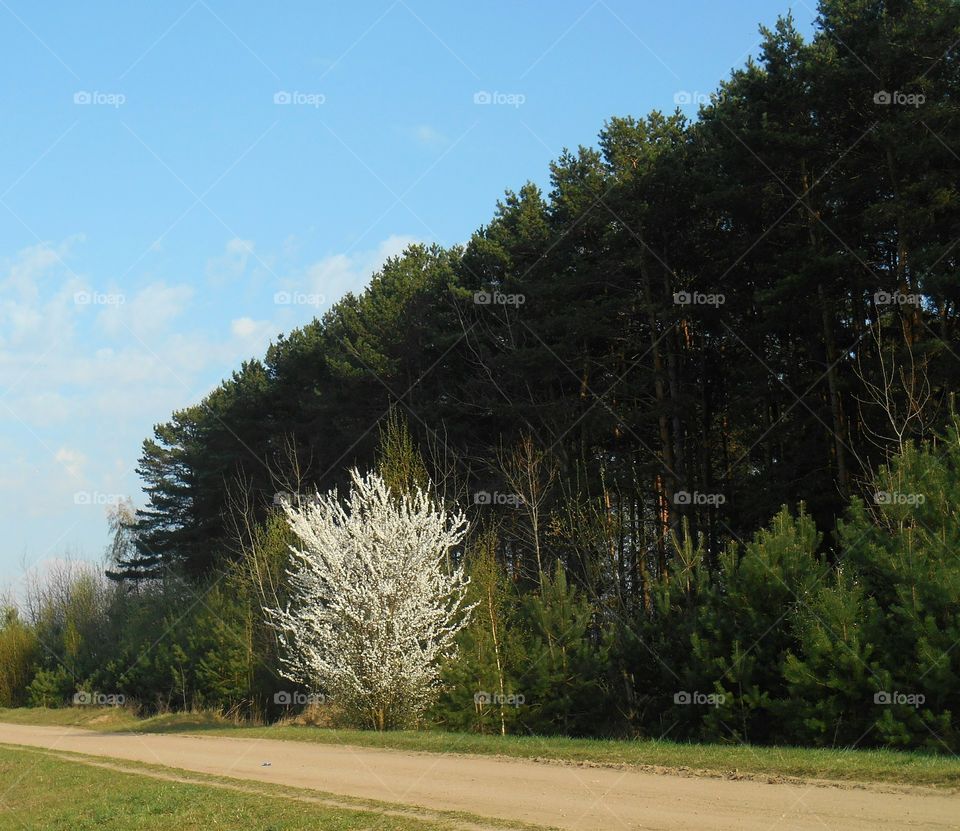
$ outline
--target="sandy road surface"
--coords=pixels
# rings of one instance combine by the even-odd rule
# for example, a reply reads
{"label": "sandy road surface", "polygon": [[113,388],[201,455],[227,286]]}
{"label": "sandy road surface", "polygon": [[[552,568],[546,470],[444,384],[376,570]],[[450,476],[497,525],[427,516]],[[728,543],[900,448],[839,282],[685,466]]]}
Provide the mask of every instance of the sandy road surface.
{"label": "sandy road surface", "polygon": [[[681,777],[628,770],[554,765],[511,759],[419,753],[287,741],[209,736],[138,734],[104,734],[75,728],[0,724],[0,743],[25,745],[163,765],[181,769],[432,809],[464,811],[479,815],[585,831],[619,831],[623,829],[782,831],[789,829],[840,831],[858,829],[960,829],[960,796],[919,793],[885,793],[868,790]],[[18,787],[30,787],[28,774]]]}

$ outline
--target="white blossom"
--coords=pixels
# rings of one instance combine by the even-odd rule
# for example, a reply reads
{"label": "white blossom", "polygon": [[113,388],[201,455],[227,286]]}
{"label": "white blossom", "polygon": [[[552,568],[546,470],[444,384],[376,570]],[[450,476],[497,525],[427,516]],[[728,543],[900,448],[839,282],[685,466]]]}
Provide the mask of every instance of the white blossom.
{"label": "white blossom", "polygon": [[450,567],[450,552],[465,536],[468,524],[461,512],[449,513],[421,489],[409,494],[393,494],[380,476],[372,472],[364,477],[352,470],[350,494],[344,503],[335,490],[303,505],[284,504],[285,515],[303,547],[292,547],[293,561],[288,571],[293,599],[286,609],[264,609],[278,633],[282,648],[281,671],[285,677],[332,696],[354,718],[378,729],[408,725],[428,706],[437,689],[440,661],[455,654],[455,636],[465,625],[473,606],[463,606],[468,581],[461,567]]}

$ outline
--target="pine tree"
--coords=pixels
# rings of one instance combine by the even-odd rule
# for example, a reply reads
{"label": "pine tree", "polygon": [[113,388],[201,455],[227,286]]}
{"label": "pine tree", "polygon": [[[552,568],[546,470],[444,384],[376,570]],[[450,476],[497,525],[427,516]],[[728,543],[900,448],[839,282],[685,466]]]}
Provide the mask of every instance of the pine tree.
{"label": "pine tree", "polygon": [[568,580],[562,565],[557,561],[552,574],[545,575],[542,590],[527,597],[522,607],[523,623],[527,641],[525,649],[527,664],[517,677],[517,684],[524,701],[519,719],[525,729],[538,734],[586,735],[602,730],[603,720],[609,705],[605,671],[608,643],[594,625],[592,604]]}

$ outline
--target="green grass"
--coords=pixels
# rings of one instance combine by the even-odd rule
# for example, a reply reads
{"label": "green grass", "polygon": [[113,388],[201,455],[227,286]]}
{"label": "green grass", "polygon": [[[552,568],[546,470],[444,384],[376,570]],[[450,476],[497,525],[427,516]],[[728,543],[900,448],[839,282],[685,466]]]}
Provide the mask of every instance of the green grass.
{"label": "green grass", "polygon": [[136,725],[145,723],[128,710],[116,708],[63,707],[65,708],[18,708],[14,709],[0,708],[0,721],[8,723],[23,724],[77,726],[95,729],[134,729]]}
{"label": "green grass", "polygon": [[882,783],[960,789],[960,759],[915,751],[818,749],[710,744],[694,744],[648,740],[597,740],[556,737],[494,736],[431,731],[382,733],[285,725],[259,727],[239,726],[209,714],[173,714],[138,720],[126,711],[69,708],[62,710],[0,710],[0,721],[43,724],[67,724],[107,731],[170,732],[200,732],[231,737],[253,737],[427,752],[492,755],[582,763],[637,766],[706,775],[725,776],[787,777],[845,782]]}
{"label": "green grass", "polygon": [[0,746],[0,831],[31,829],[60,829],[74,831],[157,831],[207,831],[212,828],[241,831],[287,831],[367,829],[410,831],[452,828],[457,825],[381,813],[373,809],[332,807],[283,796],[280,791],[258,788],[253,792],[240,791],[208,784],[164,781],[133,773],[88,766],[77,761],[68,761],[45,752]]}

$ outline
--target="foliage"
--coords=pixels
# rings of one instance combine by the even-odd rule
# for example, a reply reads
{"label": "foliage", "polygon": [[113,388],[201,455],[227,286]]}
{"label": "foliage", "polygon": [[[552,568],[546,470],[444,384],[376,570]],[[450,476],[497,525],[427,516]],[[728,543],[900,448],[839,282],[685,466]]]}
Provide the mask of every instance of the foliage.
{"label": "foliage", "polygon": [[956,417],[943,439],[917,447],[909,446],[880,471],[871,493],[872,506],[856,498],[839,530],[848,584],[847,592],[859,601],[861,626],[855,637],[844,632],[846,638],[855,639],[851,649],[869,649],[865,679],[861,661],[851,669],[842,666],[832,672],[833,683],[849,690],[859,680],[863,705],[870,714],[879,741],[891,745],[924,746],[939,751],[958,745],[952,714],[960,712],[960,659],[954,647],[960,640],[960,563],[955,555],[960,541],[960,422]]}
{"label": "foliage", "polygon": [[4,609],[0,608],[0,707],[15,707],[25,703],[27,686],[31,680],[39,646],[35,631],[21,620],[16,610],[12,608]]}
{"label": "foliage", "polygon": [[69,694],[73,692],[74,686],[73,680],[63,666],[53,670],[39,669],[27,688],[29,706],[52,708],[63,706]]}
{"label": "foliage", "polygon": [[455,658],[444,663],[441,678],[443,688],[430,714],[435,722],[449,729],[505,734],[515,730],[520,717],[516,696],[522,693],[517,680],[526,662],[526,654],[516,633],[519,597],[495,555],[497,543],[496,534],[488,530],[467,553],[465,567],[469,575],[466,603],[474,608],[468,623],[457,636],[457,652]]}
{"label": "foliage", "polygon": [[594,624],[594,607],[570,582],[561,564],[557,562],[552,574],[544,575],[542,591],[527,596],[522,606],[526,662],[518,675],[517,684],[525,698],[519,720],[525,731],[546,735],[590,735],[604,732],[607,710],[607,692],[604,681],[607,650],[602,634]]}

